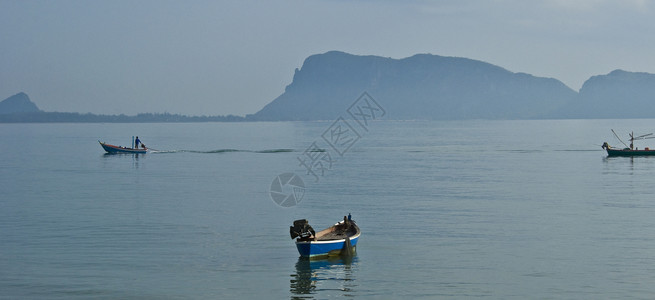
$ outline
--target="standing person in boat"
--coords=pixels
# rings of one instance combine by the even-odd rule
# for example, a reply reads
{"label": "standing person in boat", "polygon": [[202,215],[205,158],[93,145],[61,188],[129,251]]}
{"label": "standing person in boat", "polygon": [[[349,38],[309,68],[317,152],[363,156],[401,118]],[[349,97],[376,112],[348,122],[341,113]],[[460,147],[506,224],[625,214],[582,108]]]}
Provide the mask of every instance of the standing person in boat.
{"label": "standing person in boat", "polygon": [[138,136],[136,136],[135,143],[135,149],[138,149],[139,147],[139,145],[141,142]]}

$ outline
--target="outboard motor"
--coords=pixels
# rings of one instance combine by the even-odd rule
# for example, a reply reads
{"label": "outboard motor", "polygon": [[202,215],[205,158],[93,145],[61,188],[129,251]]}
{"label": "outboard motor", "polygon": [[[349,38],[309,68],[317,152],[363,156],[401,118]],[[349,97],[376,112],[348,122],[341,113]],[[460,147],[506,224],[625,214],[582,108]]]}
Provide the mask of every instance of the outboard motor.
{"label": "outboard motor", "polygon": [[292,223],[295,225],[291,226],[290,227],[290,233],[291,239],[298,237],[302,240],[306,239],[309,240],[311,236],[315,235],[315,232],[306,219],[302,219],[300,220],[296,220]]}

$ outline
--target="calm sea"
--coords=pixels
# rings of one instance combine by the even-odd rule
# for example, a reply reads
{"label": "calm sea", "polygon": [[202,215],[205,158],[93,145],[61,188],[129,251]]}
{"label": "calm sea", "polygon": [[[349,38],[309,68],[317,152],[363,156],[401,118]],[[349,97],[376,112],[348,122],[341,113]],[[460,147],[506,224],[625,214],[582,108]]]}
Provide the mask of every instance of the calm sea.
{"label": "calm sea", "polygon": [[[504,299],[652,299],[655,293],[655,158],[607,158],[600,146],[604,141],[619,146],[610,129],[625,136],[631,131],[642,134],[655,131],[654,120],[552,120],[526,121],[373,122],[365,129],[352,125],[357,134],[334,142],[333,122],[142,124],[0,124],[0,299],[318,299],[353,297],[360,299],[482,298]],[[306,218],[315,229],[326,228],[350,212],[363,231],[353,260],[301,260],[287,231],[294,219]],[[295,174],[305,185],[285,186],[281,193],[296,194],[295,205],[279,206],[270,195],[273,180],[283,173]],[[96,140],[128,146],[134,134],[155,151],[144,155],[105,155]],[[312,163],[311,171],[300,163]]]}

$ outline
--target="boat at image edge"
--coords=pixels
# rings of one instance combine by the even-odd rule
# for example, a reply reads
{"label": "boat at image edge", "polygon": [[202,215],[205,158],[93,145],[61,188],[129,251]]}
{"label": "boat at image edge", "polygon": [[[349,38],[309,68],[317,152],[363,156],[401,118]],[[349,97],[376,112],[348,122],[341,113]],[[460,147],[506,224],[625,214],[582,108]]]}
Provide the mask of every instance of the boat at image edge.
{"label": "boat at image edge", "polygon": [[346,255],[351,255],[355,253],[357,242],[361,232],[355,221],[349,217],[344,217],[344,220],[337,223],[332,226],[318,232],[315,232],[305,219],[298,220],[294,221],[294,226],[290,226],[290,234],[292,239],[296,238],[295,243],[298,251],[301,256],[310,258],[327,257]]}
{"label": "boat at image edge", "polygon": [[634,147],[634,141],[639,140],[651,139],[655,138],[655,136],[651,133],[643,135],[638,136],[634,136],[634,133],[630,133],[629,136],[630,145],[629,146],[620,139],[616,133],[612,130],[613,133],[619,141],[627,147],[621,149],[612,147],[606,142],[603,143],[602,148],[606,150],[608,157],[625,156],[623,157],[644,156],[655,156],[655,150],[651,150],[650,148],[646,147],[644,149],[640,150]]}
{"label": "boat at image edge", "polygon": [[148,148],[130,148],[119,146],[117,146],[98,141],[104,150],[108,153],[114,153],[135,154],[145,154],[148,150]]}

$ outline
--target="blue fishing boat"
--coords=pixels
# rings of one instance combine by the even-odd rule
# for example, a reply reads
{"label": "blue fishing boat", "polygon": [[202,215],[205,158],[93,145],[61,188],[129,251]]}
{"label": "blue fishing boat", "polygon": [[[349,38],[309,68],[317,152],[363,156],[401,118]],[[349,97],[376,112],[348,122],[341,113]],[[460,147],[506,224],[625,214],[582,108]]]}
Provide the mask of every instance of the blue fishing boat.
{"label": "blue fishing boat", "polygon": [[294,226],[290,226],[290,234],[292,239],[296,239],[295,243],[300,256],[313,258],[346,255],[353,255],[356,249],[357,242],[361,232],[354,220],[349,215],[343,220],[319,232],[315,232],[306,219],[303,219],[294,221]]}
{"label": "blue fishing boat", "polygon": [[142,144],[142,148],[130,148],[119,146],[117,146],[98,141],[104,150],[108,153],[115,154],[113,153],[132,154],[143,154],[147,153],[148,149],[143,145]]}

